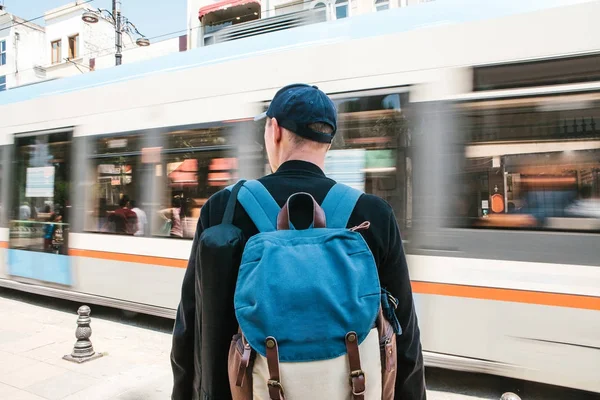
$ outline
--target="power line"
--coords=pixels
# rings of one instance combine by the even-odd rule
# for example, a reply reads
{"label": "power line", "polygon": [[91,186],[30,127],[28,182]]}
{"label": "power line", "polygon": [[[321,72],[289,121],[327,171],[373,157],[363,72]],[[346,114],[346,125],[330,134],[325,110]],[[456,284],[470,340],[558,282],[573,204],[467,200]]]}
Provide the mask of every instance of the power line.
{"label": "power line", "polygon": [[[199,25],[193,27],[179,30],[150,37],[147,39],[155,39],[187,32],[196,30],[201,28],[203,25]],[[220,23],[227,22],[236,21],[238,17],[241,18],[249,16],[254,15],[260,14],[261,16],[269,12],[269,10],[266,10],[259,13],[252,13],[241,15],[225,20],[219,21]],[[278,8],[279,10],[290,7],[295,7],[299,5],[308,4],[312,3],[316,0],[304,0],[304,1],[286,5]],[[247,22],[252,22],[256,20],[247,21]],[[304,11],[309,11],[307,10],[301,10]]]}
{"label": "power line", "polygon": [[87,0],[81,3],[78,3],[69,7],[62,9],[49,13],[30,19],[19,22],[14,22],[10,26],[0,29],[0,31],[3,31],[11,28],[17,25],[21,25],[44,18],[46,16],[52,15],[61,12],[63,12],[72,8],[78,7],[82,5],[91,3],[92,2],[96,0]]}
{"label": "power line", "polygon": [[[147,39],[151,40],[169,36],[196,30],[201,28],[202,24],[194,27],[170,32],[150,37]],[[95,53],[99,53],[110,50],[114,48],[112,45],[111,47],[103,49],[92,51],[88,53],[81,56],[81,57],[85,57],[91,55]],[[305,0],[301,3],[296,3],[289,5],[284,6],[279,8],[281,9],[289,7],[297,6],[301,4],[308,4],[313,2],[315,0]],[[257,15],[254,13],[248,13],[250,14],[241,15],[225,20],[219,22],[228,22],[232,21],[237,20],[238,17],[241,18],[253,15]],[[131,47],[122,51],[124,52],[132,50],[137,49],[137,47]],[[268,10],[260,13],[260,14],[264,14],[268,12]],[[251,20],[246,22],[252,22]],[[306,9],[302,11],[307,11]]]}
{"label": "power line", "polygon": [[[114,44],[109,47],[100,49],[91,50],[88,52],[77,56],[76,58],[84,58],[95,55],[94,59],[109,55],[108,51],[114,50]],[[193,27],[162,34],[147,38],[151,40],[196,30],[202,28],[202,25],[198,25]],[[7,76],[11,76],[41,68],[46,68],[41,65],[10,74],[5,75]],[[304,2],[287,5],[278,9],[297,6],[301,4],[308,4],[314,2],[314,0],[304,0]],[[242,18],[247,16],[256,15],[253,13],[241,15],[219,22],[228,22],[236,20],[238,17]],[[123,53],[133,50],[138,49],[138,47],[131,47],[123,49]],[[84,4],[89,3],[96,0],[87,0]],[[269,9],[260,13],[263,14],[269,12]],[[106,54],[101,54],[106,52]],[[69,8],[75,7],[73,6]]]}

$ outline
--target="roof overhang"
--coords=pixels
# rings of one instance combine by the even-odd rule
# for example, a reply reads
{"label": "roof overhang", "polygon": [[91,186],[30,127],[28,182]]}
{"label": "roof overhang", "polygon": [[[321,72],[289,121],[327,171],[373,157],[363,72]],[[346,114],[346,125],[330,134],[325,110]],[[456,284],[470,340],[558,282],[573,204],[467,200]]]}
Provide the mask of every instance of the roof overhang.
{"label": "roof overhang", "polygon": [[257,9],[259,13],[261,4],[259,0],[225,0],[200,8],[199,13],[199,19],[202,20],[207,14],[220,14],[216,16],[218,20],[222,20],[239,16],[241,9],[245,6],[255,13]]}

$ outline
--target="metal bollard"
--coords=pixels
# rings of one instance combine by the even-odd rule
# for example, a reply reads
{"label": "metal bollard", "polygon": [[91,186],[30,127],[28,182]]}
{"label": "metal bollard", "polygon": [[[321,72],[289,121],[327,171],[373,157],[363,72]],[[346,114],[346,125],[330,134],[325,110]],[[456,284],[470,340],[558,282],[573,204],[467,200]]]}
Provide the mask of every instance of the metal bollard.
{"label": "metal bollard", "polygon": [[102,353],[95,353],[92,343],[90,340],[92,334],[92,330],[90,326],[91,320],[90,315],[91,311],[90,307],[83,305],[78,310],[77,326],[75,335],[77,339],[72,352],[70,355],[66,355],[62,358],[70,362],[82,363],[104,356]]}
{"label": "metal bollard", "polygon": [[521,398],[517,395],[516,394],[511,392],[507,392],[502,395],[500,400],[521,400]]}

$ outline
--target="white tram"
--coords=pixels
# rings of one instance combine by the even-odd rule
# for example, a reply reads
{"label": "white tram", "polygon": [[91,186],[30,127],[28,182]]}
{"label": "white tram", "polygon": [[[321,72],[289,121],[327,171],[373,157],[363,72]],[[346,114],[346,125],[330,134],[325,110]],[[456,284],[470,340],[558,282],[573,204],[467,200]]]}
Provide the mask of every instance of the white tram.
{"label": "white tram", "polygon": [[[330,174],[383,197],[393,206],[405,240],[427,365],[482,372],[600,392],[600,215],[600,30],[598,1],[507,0],[481,6],[479,1],[462,1],[467,8],[441,1],[257,36],[70,78],[37,84],[0,93],[0,286],[167,317],[174,315],[199,211],[209,196],[237,179],[258,177],[266,172],[262,143],[262,128],[251,120],[280,87],[291,82],[314,83],[334,97],[340,111],[340,130],[327,166]],[[135,235],[121,235],[110,217],[126,194],[147,214],[147,224]],[[181,206],[185,224],[182,238],[170,238],[163,217],[176,201]]]}

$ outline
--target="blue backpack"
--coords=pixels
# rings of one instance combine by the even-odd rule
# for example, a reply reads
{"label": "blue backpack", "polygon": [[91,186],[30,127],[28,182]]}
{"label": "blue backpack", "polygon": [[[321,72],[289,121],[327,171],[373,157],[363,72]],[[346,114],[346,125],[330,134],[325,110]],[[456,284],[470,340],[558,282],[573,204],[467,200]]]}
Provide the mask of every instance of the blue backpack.
{"label": "blue backpack", "polygon": [[[245,245],[236,285],[234,299],[235,312],[240,329],[233,339],[229,353],[229,377],[233,400],[266,399],[279,400],[394,399],[396,348],[395,334],[400,334],[400,328],[393,311],[397,301],[381,288],[374,258],[359,230],[369,228],[369,221],[351,229],[345,228],[361,192],[341,184],[334,185],[320,206],[309,193],[295,193],[281,208],[259,181],[246,181],[239,190],[238,200],[259,230]],[[293,225],[300,215],[313,217],[306,229],[299,230]]]}

